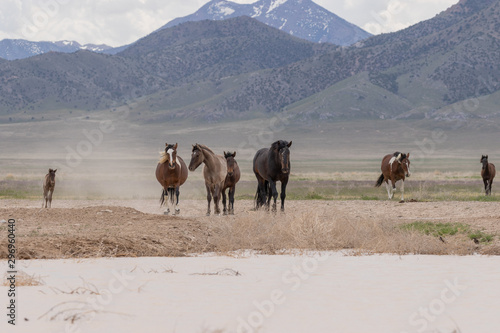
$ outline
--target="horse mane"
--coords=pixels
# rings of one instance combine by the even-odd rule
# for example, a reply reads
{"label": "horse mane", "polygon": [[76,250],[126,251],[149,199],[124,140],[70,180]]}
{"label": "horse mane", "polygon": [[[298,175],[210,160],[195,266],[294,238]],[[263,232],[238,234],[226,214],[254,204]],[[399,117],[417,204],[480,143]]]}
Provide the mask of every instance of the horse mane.
{"label": "horse mane", "polygon": [[167,156],[166,152],[164,151],[160,152],[159,151],[160,157],[160,158],[158,162],[160,164],[162,164],[166,162],[168,157]]}
{"label": "horse mane", "polygon": [[211,149],[204,145],[200,144],[196,144],[194,148],[193,147],[193,151],[197,146],[198,148],[198,146],[204,150],[206,150],[215,155],[215,154]]}
{"label": "horse mane", "polygon": [[272,150],[273,149],[281,149],[286,147],[289,143],[287,141],[281,140],[279,140],[275,142],[271,145]]}

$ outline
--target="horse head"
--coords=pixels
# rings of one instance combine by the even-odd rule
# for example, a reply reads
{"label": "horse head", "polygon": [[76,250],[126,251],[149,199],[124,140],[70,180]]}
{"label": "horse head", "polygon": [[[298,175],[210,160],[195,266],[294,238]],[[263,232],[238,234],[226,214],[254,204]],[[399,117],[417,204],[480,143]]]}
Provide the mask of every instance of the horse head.
{"label": "horse head", "polygon": [[292,145],[292,141],[288,142],[283,140],[279,140],[279,141],[274,142],[271,147],[271,148],[274,152],[278,154],[280,162],[281,162],[281,169],[282,173],[287,174],[290,172],[290,153],[289,149]]}
{"label": "horse head", "polygon": [[232,177],[234,173],[234,167],[236,163],[235,159],[236,153],[236,152],[231,153],[229,152],[225,152],[224,150],[224,156],[227,162],[227,175],[230,177]]}
{"label": "horse head", "polygon": [[482,157],[480,161],[481,164],[483,164],[483,168],[486,168],[488,164],[488,155],[482,155]]}
{"label": "horse head", "polygon": [[194,146],[193,144],[191,159],[188,169],[191,171],[195,171],[204,160],[204,155],[202,149],[199,144],[195,144]]}
{"label": "horse head", "polygon": [[48,177],[49,181],[52,186],[55,185],[55,177],[57,169],[49,169],[48,172]]}
{"label": "horse head", "polygon": [[175,145],[171,144],[165,143],[165,155],[167,159],[169,168],[172,169],[174,169],[176,165],[177,150],[178,144],[176,143]]}
{"label": "horse head", "polygon": [[406,177],[411,177],[410,164],[409,156],[410,158],[410,153],[406,153],[408,154],[400,154],[399,158],[398,156],[398,161],[399,161],[405,173]]}

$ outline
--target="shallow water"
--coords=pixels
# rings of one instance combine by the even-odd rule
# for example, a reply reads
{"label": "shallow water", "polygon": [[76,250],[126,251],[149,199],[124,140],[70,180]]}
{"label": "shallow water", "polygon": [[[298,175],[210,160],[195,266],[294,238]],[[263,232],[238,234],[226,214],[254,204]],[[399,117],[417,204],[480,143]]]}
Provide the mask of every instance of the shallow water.
{"label": "shallow water", "polygon": [[[452,332],[459,329],[463,333],[496,332],[500,326],[500,285],[500,257],[408,256],[381,255],[377,256],[345,256],[340,253],[324,253],[320,255],[272,256],[245,255],[238,258],[209,256],[181,258],[135,258],[72,260],[42,260],[24,261],[17,265],[19,269],[29,274],[40,275],[45,285],[32,287],[18,287],[18,318],[14,332],[138,332],[144,330],[155,332],[214,332],[217,328],[229,332],[408,332]],[[7,303],[6,287],[2,287],[0,299]],[[3,318],[0,326],[4,332],[7,320]],[[74,323],[63,321],[65,317],[74,318]],[[6,271],[6,263],[1,263],[0,270]]]}

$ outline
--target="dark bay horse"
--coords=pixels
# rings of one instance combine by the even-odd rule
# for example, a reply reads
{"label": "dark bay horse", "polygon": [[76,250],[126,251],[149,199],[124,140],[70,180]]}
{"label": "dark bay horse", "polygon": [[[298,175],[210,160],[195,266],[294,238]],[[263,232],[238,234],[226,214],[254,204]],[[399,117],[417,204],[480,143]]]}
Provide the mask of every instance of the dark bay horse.
{"label": "dark bay horse", "polygon": [[482,155],[482,157],[480,163],[482,163],[482,167],[481,174],[483,181],[486,195],[491,195],[492,182],[496,174],[496,170],[494,164],[490,163],[488,163],[488,155]]}
{"label": "dark bay horse", "polygon": [[[375,185],[376,187],[380,187],[385,181],[389,199],[392,199],[394,195],[394,191],[396,190],[396,182],[402,179],[401,192],[401,201],[404,201],[404,186],[405,176],[409,178],[411,174],[410,167],[410,153],[405,154],[398,152],[393,153],[385,156],[382,161],[381,168],[382,173]],[[389,180],[391,181],[391,185],[389,185]]]}
{"label": "dark bay horse", "polygon": [[48,172],[45,177],[43,185],[43,192],[44,200],[42,203],[42,209],[45,205],[45,208],[51,208],[52,197],[55,187],[55,177],[57,169],[53,170],[54,169],[49,169]]}
{"label": "dark bay horse", "polygon": [[[169,200],[170,205],[173,209],[175,204],[174,215],[179,214],[180,210],[178,207],[180,190],[180,186],[184,184],[188,176],[188,171],[186,165],[181,157],[177,155],[177,150],[178,144],[176,143],[175,145],[166,143],[164,152],[161,152],[161,156],[156,169],[156,178],[163,188],[160,200],[160,204],[162,207],[165,202],[165,195]],[[163,213],[166,215],[171,211],[167,206],[167,210]],[[174,198],[174,194],[176,198],[176,202]]]}
{"label": "dark bay horse", "polygon": [[[227,173],[222,190],[223,215],[228,215],[226,214],[234,215],[234,199],[236,184],[240,178],[240,170],[238,164],[235,159],[236,153],[224,152],[224,156],[227,162]],[[229,204],[226,210],[226,195],[225,191],[229,188],[229,194],[228,192],[229,200]]]}
{"label": "dark bay horse", "polygon": [[266,204],[269,210],[271,196],[274,200],[272,211],[276,211],[276,201],[278,196],[278,192],[276,188],[276,182],[281,181],[281,211],[284,211],[284,204],[286,196],[286,187],[288,182],[291,167],[290,160],[290,153],[289,149],[292,145],[292,141],[288,142],[283,140],[280,140],[273,143],[270,148],[264,148],[259,150],[254,157],[253,162],[253,170],[258,182],[256,197],[256,208],[258,209]]}
{"label": "dark bay horse", "polygon": [[208,206],[206,215],[210,216],[210,205],[212,197],[214,198],[215,214],[219,215],[220,213],[219,202],[221,193],[227,174],[227,161],[223,156],[215,154],[212,150],[205,146],[200,144],[193,145],[191,159],[189,166],[189,171],[195,171],[203,162],[204,164],[203,172],[207,193],[207,198]]}

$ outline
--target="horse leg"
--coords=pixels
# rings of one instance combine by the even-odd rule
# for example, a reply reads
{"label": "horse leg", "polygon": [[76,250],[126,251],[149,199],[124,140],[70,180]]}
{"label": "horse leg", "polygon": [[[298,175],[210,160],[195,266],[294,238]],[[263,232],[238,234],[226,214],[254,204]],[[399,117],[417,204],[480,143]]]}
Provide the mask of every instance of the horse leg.
{"label": "horse leg", "polygon": [[488,194],[491,195],[491,192],[493,179],[491,179],[489,180],[488,189]]}
{"label": "horse leg", "polygon": [[281,186],[281,211],[284,212],[284,204],[286,196],[286,191],[287,181],[282,181]]}
{"label": "horse leg", "polygon": [[402,180],[401,191],[402,192],[401,195],[401,201],[404,201],[404,180]]}
{"label": "horse leg", "polygon": [[273,199],[273,203],[272,210],[274,212],[277,210],[276,205],[278,194],[276,187],[276,182],[272,181],[269,182],[270,186],[269,201],[271,200],[271,195]]}
{"label": "horse leg", "polygon": [[230,215],[234,215],[234,200],[235,190],[235,186],[234,186],[229,189],[229,213]]}
{"label": "horse leg", "polygon": [[257,208],[259,208],[265,206],[267,201],[267,181],[266,181],[263,179],[262,178],[259,182],[258,191],[259,192],[257,200]]}
{"label": "horse leg", "polygon": [[175,190],[176,199],[175,208],[174,213],[175,211],[175,215],[180,214],[180,209],[178,207],[179,202],[180,188],[178,185]]}
{"label": "horse leg", "polygon": [[43,199],[42,202],[42,208],[44,208],[44,205],[46,209],[47,207],[46,208],[47,200],[47,192],[44,187]]}
{"label": "horse leg", "polygon": [[49,208],[51,208],[51,204],[52,200],[53,189],[51,190],[49,190],[48,199],[49,204]]}
{"label": "horse leg", "polygon": [[223,215],[227,215],[228,214],[228,210],[226,208],[226,191],[225,189],[221,191],[222,197],[223,211]]}
{"label": "horse leg", "polygon": [[210,186],[207,184],[206,183],[207,197],[207,201],[208,203],[206,216],[210,216],[210,209],[211,199],[212,199]]}
{"label": "horse leg", "polygon": [[393,194],[392,189],[387,180],[386,183],[386,187],[388,195],[389,200],[393,198]]}
{"label": "horse leg", "polygon": [[213,198],[214,196],[215,213],[216,215],[220,215],[220,210],[219,203],[221,192],[221,186],[219,185],[215,185],[214,190]]}
{"label": "horse leg", "polygon": [[488,195],[488,180],[483,178],[483,181],[485,190],[485,194]]}

